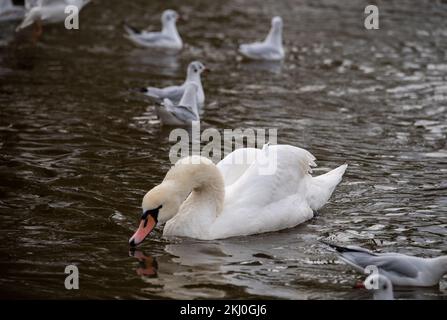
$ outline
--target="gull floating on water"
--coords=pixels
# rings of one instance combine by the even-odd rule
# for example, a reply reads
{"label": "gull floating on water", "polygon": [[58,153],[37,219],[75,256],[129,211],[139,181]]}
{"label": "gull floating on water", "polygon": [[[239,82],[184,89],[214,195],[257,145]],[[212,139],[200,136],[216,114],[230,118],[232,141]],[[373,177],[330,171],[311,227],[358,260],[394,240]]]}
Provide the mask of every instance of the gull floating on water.
{"label": "gull floating on water", "polygon": [[19,20],[23,19],[25,12],[25,7],[23,6],[18,6],[13,4],[11,0],[0,0],[0,22],[2,21],[6,21]]}
{"label": "gull floating on water", "polygon": [[396,253],[375,253],[363,248],[351,246],[345,247],[335,245],[330,243],[324,242],[338,252],[340,259],[357,270],[364,273],[366,266],[376,266],[380,274],[386,276],[394,285],[401,286],[413,286],[426,287],[438,285],[443,275],[447,273],[447,256],[443,256],[432,258],[425,258],[417,257]]}
{"label": "gull floating on water", "polygon": [[203,106],[205,100],[205,96],[201,81],[201,73],[206,70],[205,66],[201,62],[195,61],[189,64],[187,71],[187,76],[185,81],[182,85],[178,86],[170,86],[163,88],[148,87],[141,89],[143,93],[148,96],[155,99],[160,102],[167,97],[174,104],[178,104],[184,93],[186,87],[188,83],[192,83],[196,84],[197,88],[197,102],[199,106]]}
{"label": "gull floating on water", "polygon": [[177,30],[176,22],[180,16],[173,10],[165,10],[161,16],[162,28],[161,32],[149,32],[144,30],[140,30],[125,23],[124,27],[127,33],[125,36],[127,38],[136,44],[146,47],[164,49],[178,50],[182,49],[183,43],[181,38]]}
{"label": "gull floating on water", "polygon": [[174,105],[174,104],[169,98],[165,98],[162,105],[157,107],[157,114],[160,119],[161,125],[169,125],[173,126],[178,125],[187,125],[192,123],[192,121],[200,121],[197,102],[197,92],[198,88],[196,84],[191,82],[186,84],[185,87],[184,93],[178,105]]}
{"label": "gull floating on water", "polygon": [[285,54],[282,43],[282,29],[283,25],[282,18],[277,16],[277,17],[272,18],[271,27],[270,31],[266,38],[263,42],[257,42],[249,44],[241,44],[239,48],[239,52],[246,57],[251,59],[260,60],[282,60]]}
{"label": "gull floating on water", "polygon": [[394,300],[393,287],[391,282],[386,276],[379,274],[370,274],[365,280],[362,285],[362,287],[366,288],[373,291],[373,300]]}
{"label": "gull floating on water", "polygon": [[46,24],[57,23],[65,21],[68,15],[65,11],[66,7],[70,5],[78,7],[79,11],[88,3],[91,1],[89,0],[39,0],[27,2],[27,6],[29,9],[25,14],[24,20],[22,22],[16,29],[17,32],[37,22],[38,29],[39,29],[38,33],[42,32],[41,28],[42,24]]}

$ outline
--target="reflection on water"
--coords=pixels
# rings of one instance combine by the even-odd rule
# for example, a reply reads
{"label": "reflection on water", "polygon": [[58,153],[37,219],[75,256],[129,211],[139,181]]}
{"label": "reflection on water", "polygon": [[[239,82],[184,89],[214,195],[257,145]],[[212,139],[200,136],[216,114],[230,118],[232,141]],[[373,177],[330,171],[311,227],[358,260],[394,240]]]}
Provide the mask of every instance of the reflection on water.
{"label": "reflection on water", "polygon": [[[122,20],[159,29],[159,14],[165,7],[159,2],[137,1],[99,0],[85,8],[82,13],[79,32],[67,32],[60,26],[47,26],[41,41],[34,46],[26,33],[15,38],[13,23],[0,24],[0,275],[0,296],[31,298],[273,298],[300,299],[370,299],[369,292],[352,288],[363,277],[337,261],[318,239],[357,244],[382,252],[393,251],[423,256],[447,254],[446,181],[447,173],[446,52],[447,4],[432,2],[379,3],[383,13],[380,31],[365,31],[361,19],[367,1],[243,1],[185,1],[174,7],[186,20],[178,25],[187,47],[179,54],[163,56],[153,51],[137,48],[122,37]],[[162,229],[156,229],[139,250],[129,253],[127,241],[139,220],[141,200],[145,192],[161,181],[169,168],[170,130],[159,126],[153,103],[138,92],[139,87],[151,85],[161,87],[184,82],[187,63],[198,59],[213,71],[203,79],[207,98],[200,129],[277,128],[278,142],[300,146],[312,152],[318,159],[317,175],[346,162],[350,168],[331,200],[314,219],[296,228],[269,234],[207,242],[188,239],[162,239]],[[287,56],[283,63],[248,62],[240,59],[235,51],[239,43],[263,38],[272,15],[282,15]],[[438,288],[397,288],[397,298],[446,299],[447,283],[445,277]],[[64,267],[76,263],[80,273],[80,291],[64,290]]]}

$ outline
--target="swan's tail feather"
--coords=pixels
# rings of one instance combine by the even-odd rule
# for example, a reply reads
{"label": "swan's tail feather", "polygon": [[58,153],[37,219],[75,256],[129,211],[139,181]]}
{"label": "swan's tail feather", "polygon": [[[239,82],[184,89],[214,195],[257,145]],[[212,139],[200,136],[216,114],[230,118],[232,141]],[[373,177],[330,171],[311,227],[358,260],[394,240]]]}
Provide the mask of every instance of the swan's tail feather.
{"label": "swan's tail feather", "polygon": [[342,181],[342,177],[346,170],[348,165],[345,164],[325,174],[316,177],[312,177],[310,181],[309,190],[307,195],[307,199],[310,206],[313,210],[317,210],[321,208],[329,199],[337,185]]}

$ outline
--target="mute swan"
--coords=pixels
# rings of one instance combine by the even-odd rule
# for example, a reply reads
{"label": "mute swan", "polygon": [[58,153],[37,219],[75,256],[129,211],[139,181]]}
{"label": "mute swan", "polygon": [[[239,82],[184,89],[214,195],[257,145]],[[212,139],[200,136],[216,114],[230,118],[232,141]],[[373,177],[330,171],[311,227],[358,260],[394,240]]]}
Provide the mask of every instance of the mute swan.
{"label": "mute swan", "polygon": [[364,273],[366,267],[374,265],[379,269],[379,273],[386,276],[395,286],[416,286],[425,287],[437,285],[441,279],[447,272],[447,256],[442,256],[434,258],[424,258],[395,253],[374,253],[364,248],[351,246],[347,247],[343,247],[324,242],[337,251],[340,259],[358,271]]}
{"label": "mute swan", "polygon": [[182,97],[185,90],[186,85],[191,82],[197,85],[198,88],[197,93],[197,101],[199,106],[203,106],[205,100],[205,96],[201,81],[201,75],[206,69],[202,63],[198,61],[194,61],[189,64],[187,71],[187,75],[186,79],[182,85],[178,86],[171,86],[160,89],[159,88],[151,87],[143,88],[142,91],[144,94],[150,97],[161,101],[166,98],[170,100],[175,104],[179,103],[179,102]]}
{"label": "mute swan", "polygon": [[248,58],[258,60],[282,60],[285,55],[282,43],[282,32],[283,22],[281,17],[273,17],[271,24],[271,28],[266,38],[263,42],[257,42],[249,44],[241,44],[239,48],[239,52]]}
{"label": "mute swan", "polygon": [[198,108],[197,103],[197,85],[193,82],[186,84],[185,90],[182,98],[178,105],[174,105],[170,99],[166,98],[164,100],[163,105],[156,107],[157,114],[160,119],[161,125],[169,125],[173,126],[180,125],[186,125],[190,124],[194,121],[200,121]]}
{"label": "mute swan", "polygon": [[161,32],[150,32],[143,30],[142,31],[127,24],[123,25],[127,33],[125,36],[127,38],[136,44],[142,46],[146,47],[164,49],[168,49],[177,51],[182,49],[183,43],[181,38],[177,30],[176,22],[180,16],[173,10],[166,10],[162,13],[161,20],[162,24],[162,28]]}
{"label": "mute swan", "polygon": [[249,148],[238,149],[228,155],[215,166],[210,159],[199,156],[189,156],[178,161],[167,173],[162,183],[151,190],[144,196],[142,204],[143,213],[138,229],[129,241],[131,246],[139,245],[158,223],[165,224],[163,236],[180,236],[206,240],[219,239],[274,231],[293,227],[313,217],[313,210],[319,209],[326,203],[345,172],[347,165],[343,165],[325,174],[315,177],[310,176],[311,166],[315,166],[315,157],[306,150],[288,145],[266,145],[263,149]]}

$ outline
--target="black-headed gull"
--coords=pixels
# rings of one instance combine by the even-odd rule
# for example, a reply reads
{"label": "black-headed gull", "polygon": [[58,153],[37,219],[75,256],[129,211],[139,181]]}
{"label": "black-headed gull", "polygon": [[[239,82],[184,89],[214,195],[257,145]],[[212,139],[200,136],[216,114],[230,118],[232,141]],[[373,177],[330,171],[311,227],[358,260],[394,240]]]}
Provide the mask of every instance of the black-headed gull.
{"label": "black-headed gull", "polygon": [[193,83],[197,85],[197,102],[199,106],[203,106],[205,100],[205,96],[201,81],[201,73],[206,70],[205,66],[199,61],[195,61],[190,63],[187,69],[187,74],[185,82],[181,85],[177,86],[170,86],[163,88],[148,87],[141,90],[146,95],[159,101],[163,101],[163,99],[167,98],[173,102],[174,104],[178,104],[184,93],[187,83]]}
{"label": "black-headed gull", "polygon": [[134,43],[141,46],[153,48],[176,50],[182,49],[183,43],[176,26],[176,22],[180,16],[173,10],[165,10],[161,16],[162,30],[159,32],[149,32],[144,30],[140,30],[125,23],[124,27],[127,33],[125,36]]}
{"label": "black-headed gull", "polygon": [[258,42],[247,44],[241,44],[239,48],[239,52],[246,57],[250,59],[261,60],[282,60],[285,55],[282,43],[282,33],[283,23],[281,17],[275,16],[277,17],[272,18],[271,27],[270,31],[266,38],[263,42]]}
{"label": "black-headed gull", "polygon": [[0,0],[0,21],[1,21],[21,20],[24,16],[25,12],[25,7],[23,6],[14,5],[11,0]]}
{"label": "black-headed gull", "polygon": [[361,286],[372,291],[374,300],[394,300],[393,286],[390,280],[386,276],[379,274],[370,274],[365,280]]}
{"label": "black-headed gull", "polygon": [[186,84],[185,87],[184,93],[178,105],[175,105],[169,98],[165,98],[162,105],[156,108],[158,117],[160,118],[161,125],[175,126],[178,125],[187,125],[192,123],[192,121],[200,121],[197,102],[197,92],[198,88],[196,84],[191,82]]}
{"label": "black-headed gull", "polygon": [[425,258],[417,257],[396,253],[375,253],[363,248],[351,246],[345,247],[335,245],[330,243],[323,242],[337,251],[340,259],[360,272],[364,273],[367,266],[377,266],[379,274],[386,276],[395,286],[413,286],[426,287],[438,285],[443,275],[447,273],[447,256],[443,256],[432,258]]}
{"label": "black-headed gull", "polygon": [[41,24],[47,24],[63,22],[69,16],[65,11],[66,7],[70,5],[78,7],[79,12],[88,2],[89,4],[90,0],[38,0],[36,1],[31,1],[32,5],[28,5],[27,1],[27,7],[29,7],[22,22],[16,29],[17,32],[35,23],[36,22],[39,29],[39,33],[41,33]]}

